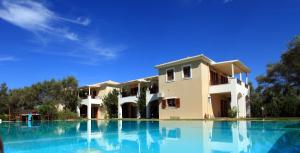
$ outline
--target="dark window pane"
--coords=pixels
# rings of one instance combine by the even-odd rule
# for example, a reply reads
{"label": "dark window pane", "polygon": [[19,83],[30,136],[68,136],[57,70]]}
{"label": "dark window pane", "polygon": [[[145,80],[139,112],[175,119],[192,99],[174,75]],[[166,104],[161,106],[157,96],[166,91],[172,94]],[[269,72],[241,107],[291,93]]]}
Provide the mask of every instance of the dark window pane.
{"label": "dark window pane", "polygon": [[190,66],[186,66],[184,67],[183,68],[184,78],[190,78],[191,76],[191,67]]}
{"label": "dark window pane", "polygon": [[172,68],[171,70],[167,70],[167,80],[170,81],[174,80],[174,71]]}
{"label": "dark window pane", "polygon": [[175,99],[167,99],[168,107],[175,107],[176,106]]}

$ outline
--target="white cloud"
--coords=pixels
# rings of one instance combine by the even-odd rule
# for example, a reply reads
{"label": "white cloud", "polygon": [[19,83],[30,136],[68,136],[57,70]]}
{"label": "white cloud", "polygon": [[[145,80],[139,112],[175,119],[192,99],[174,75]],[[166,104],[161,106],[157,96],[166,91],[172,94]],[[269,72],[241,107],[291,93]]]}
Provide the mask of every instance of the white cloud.
{"label": "white cloud", "polygon": [[[60,27],[56,24],[59,22],[69,22],[84,25],[88,25],[89,22],[83,20],[84,22],[77,20],[73,20],[61,17],[57,15],[42,4],[35,1],[31,1],[27,0],[28,1],[19,0],[13,1],[3,0],[1,4],[0,13],[0,18],[15,25],[32,32],[41,32],[61,37],[72,40],[78,40],[77,36],[73,33],[68,31],[67,27]],[[85,19],[88,20],[90,19]]]}
{"label": "white cloud", "polygon": [[[84,27],[89,25],[92,22],[89,18],[81,16],[74,19],[71,19],[60,16],[53,11],[49,9],[42,3],[38,1],[26,0],[15,0],[13,1],[7,0],[0,1],[0,18],[14,25],[31,32],[35,35],[37,39],[45,45],[48,40],[59,42],[55,40],[58,40],[47,36],[52,36],[70,41],[75,48],[81,48],[80,51],[68,50],[69,46],[66,45],[61,47],[59,50],[64,50],[59,52],[60,55],[89,59],[93,61],[99,61],[100,57],[104,57],[109,59],[117,57],[118,52],[123,49],[119,47],[108,47],[104,45],[99,43],[98,39],[86,39],[89,37],[85,35],[81,35],[69,29],[68,24],[72,24],[79,25]],[[59,54],[56,52],[52,51],[52,54]]]}
{"label": "white cloud", "polygon": [[12,56],[6,56],[4,57],[0,57],[0,62],[14,61],[16,60],[16,58]]}

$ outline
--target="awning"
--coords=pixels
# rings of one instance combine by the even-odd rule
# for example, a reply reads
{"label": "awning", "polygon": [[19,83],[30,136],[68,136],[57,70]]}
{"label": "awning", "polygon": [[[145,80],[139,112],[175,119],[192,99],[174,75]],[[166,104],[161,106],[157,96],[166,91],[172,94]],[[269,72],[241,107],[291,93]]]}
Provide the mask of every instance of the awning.
{"label": "awning", "polygon": [[238,60],[231,60],[233,61],[228,61],[220,62],[213,64],[212,63],[212,67],[221,72],[227,75],[232,75],[232,64],[234,69],[234,74],[243,73],[250,73],[250,69],[240,61]]}

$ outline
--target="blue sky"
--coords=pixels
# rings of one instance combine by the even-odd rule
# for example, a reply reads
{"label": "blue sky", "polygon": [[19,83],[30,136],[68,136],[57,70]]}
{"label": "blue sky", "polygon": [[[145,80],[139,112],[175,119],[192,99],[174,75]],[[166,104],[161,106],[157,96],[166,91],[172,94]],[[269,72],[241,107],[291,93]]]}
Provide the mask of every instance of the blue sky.
{"label": "blue sky", "polygon": [[294,0],[126,0],[98,0],[88,2],[69,0],[62,1],[58,0],[40,1],[16,1],[0,0],[0,82],[6,82],[12,88],[28,86],[35,82],[53,78],[60,79],[69,75],[75,76],[81,85],[109,80],[124,81],[157,74],[154,65],[189,56],[204,54],[216,61],[239,59],[252,69],[250,80],[255,82],[255,77],[264,73],[266,64],[274,62],[280,58],[280,54],[285,50],[289,41],[300,32],[300,0]]}

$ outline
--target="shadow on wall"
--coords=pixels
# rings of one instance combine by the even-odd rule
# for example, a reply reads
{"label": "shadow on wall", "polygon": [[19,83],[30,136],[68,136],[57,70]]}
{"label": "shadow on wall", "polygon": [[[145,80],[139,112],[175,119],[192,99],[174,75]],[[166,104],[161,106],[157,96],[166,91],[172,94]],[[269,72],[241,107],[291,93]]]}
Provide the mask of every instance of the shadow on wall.
{"label": "shadow on wall", "polygon": [[269,152],[270,153],[280,153],[284,152],[289,153],[299,153],[300,151],[300,133],[299,128],[300,130],[300,124],[293,124],[295,125],[291,125],[284,127],[290,129],[292,129],[282,135],[276,142],[272,147]]}

